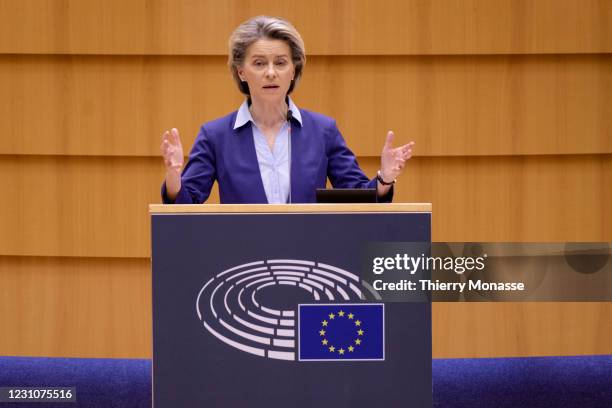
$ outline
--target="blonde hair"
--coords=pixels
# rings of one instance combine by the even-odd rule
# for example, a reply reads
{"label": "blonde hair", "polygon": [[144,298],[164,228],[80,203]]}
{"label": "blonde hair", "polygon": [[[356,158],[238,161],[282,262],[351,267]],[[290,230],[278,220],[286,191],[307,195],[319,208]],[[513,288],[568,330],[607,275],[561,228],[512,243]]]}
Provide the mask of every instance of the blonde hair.
{"label": "blonde hair", "polygon": [[238,26],[231,35],[229,39],[229,48],[228,65],[240,92],[246,95],[250,95],[248,84],[240,79],[238,72],[239,67],[243,66],[248,48],[255,42],[263,38],[266,39],[283,40],[288,45],[291,51],[292,61],[295,68],[295,75],[288,90],[288,94],[292,92],[300,78],[306,61],[304,43],[300,35],[293,25],[287,21],[281,18],[265,16],[258,16],[250,19]]}

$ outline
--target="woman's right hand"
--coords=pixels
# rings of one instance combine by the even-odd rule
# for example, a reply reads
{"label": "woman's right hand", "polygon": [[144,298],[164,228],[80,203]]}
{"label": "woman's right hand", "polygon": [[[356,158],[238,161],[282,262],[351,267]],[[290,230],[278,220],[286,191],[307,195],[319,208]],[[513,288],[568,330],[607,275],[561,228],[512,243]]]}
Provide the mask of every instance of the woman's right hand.
{"label": "woman's right hand", "polygon": [[184,162],[184,155],[182,145],[180,139],[178,130],[174,128],[169,131],[164,132],[160,148],[166,169],[166,175],[165,179],[166,185],[166,195],[170,200],[174,200],[181,188],[181,172]]}
{"label": "woman's right hand", "polygon": [[180,139],[178,130],[174,128],[169,131],[164,132],[160,148],[164,161],[167,170],[171,169],[174,170],[181,170],[184,163],[184,155],[182,145]]}

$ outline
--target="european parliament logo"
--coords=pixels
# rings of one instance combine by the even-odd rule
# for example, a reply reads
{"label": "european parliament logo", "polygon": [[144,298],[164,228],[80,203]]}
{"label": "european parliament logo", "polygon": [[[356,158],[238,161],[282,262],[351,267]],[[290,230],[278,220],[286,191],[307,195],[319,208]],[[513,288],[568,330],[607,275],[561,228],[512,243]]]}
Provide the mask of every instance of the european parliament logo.
{"label": "european parliament logo", "polygon": [[299,361],[308,361],[346,360],[351,361],[362,360],[366,361],[379,360],[384,360],[384,304],[301,304],[299,308]]}
{"label": "european parliament logo", "polygon": [[243,264],[229,268],[210,277],[200,290],[195,303],[197,316],[208,333],[226,345],[246,353],[269,359],[292,361],[366,361],[384,360],[384,304],[363,302],[378,299],[373,289],[352,272],[324,263],[306,260],[286,259],[268,259]]}

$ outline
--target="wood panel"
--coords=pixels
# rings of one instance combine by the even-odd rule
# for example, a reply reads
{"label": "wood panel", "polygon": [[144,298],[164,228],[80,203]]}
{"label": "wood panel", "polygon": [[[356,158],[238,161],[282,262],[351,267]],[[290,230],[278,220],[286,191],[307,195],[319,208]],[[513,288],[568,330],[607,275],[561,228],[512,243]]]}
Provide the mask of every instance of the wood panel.
{"label": "wood panel", "polygon": [[593,156],[543,156],[423,159],[421,165],[415,165],[410,168],[400,193],[400,201],[415,202],[433,202],[433,217],[432,240],[437,241],[466,241],[545,242],[568,241],[610,241],[612,237],[612,216],[609,203],[612,199],[612,155]]}
{"label": "wood panel", "polygon": [[[413,158],[397,186],[396,202],[433,202],[433,240],[443,241],[612,241],[612,217],[609,204],[612,200],[612,155],[529,157]],[[95,257],[146,257],[150,255],[148,205],[159,201],[159,188],[163,175],[161,159],[149,158],[63,157],[41,156],[2,156],[0,163],[0,184],[11,197],[0,204],[0,255],[90,256]],[[380,165],[377,158],[362,158],[361,163],[366,173],[373,176]],[[210,202],[219,202],[216,192]]]}
{"label": "wood panel", "polygon": [[292,21],[301,32],[311,55],[388,54],[497,54],[520,53],[587,53],[608,52],[612,51],[612,3],[606,0],[547,0],[525,1],[503,0],[441,0],[437,1],[391,0],[382,3],[372,0],[316,0],[312,1],[242,0],[227,1],[161,0],[1,0],[0,5],[0,53],[140,54],[225,55],[228,35],[241,22],[252,16],[261,14],[280,15]]}
{"label": "wood panel", "polygon": [[150,158],[133,158],[75,157],[71,158],[32,156],[17,157],[5,156],[0,160],[1,180],[13,192],[15,201],[1,203],[2,254],[120,257],[146,257],[150,252],[148,213],[148,204],[160,201],[160,187],[164,172],[161,160]]}
{"label": "wood panel", "polygon": [[609,339],[612,334],[612,303],[560,303],[545,302],[541,303],[434,303],[432,323],[433,337],[433,358],[518,357],[537,356],[582,355],[611,354],[612,350]]}
{"label": "wood panel", "polygon": [[0,337],[0,355],[125,358],[151,358],[151,284],[149,259],[42,258],[0,257],[0,321],[3,333]]}
{"label": "wood panel", "polygon": [[[416,139],[416,154],[423,156],[612,153],[612,55],[573,56],[463,56],[403,57],[316,57],[309,60],[304,79],[294,96],[298,105],[334,117],[352,149],[360,156],[379,156],[387,129],[394,129],[400,142]],[[171,127],[180,128],[186,149],[190,148],[201,123],[225,115],[239,106],[241,100],[222,57],[0,56],[0,121],[10,129],[10,137],[0,138],[0,154],[40,154],[158,156],[160,133]]]}
{"label": "wood panel", "polygon": [[474,56],[347,58],[326,58],[309,70],[298,95],[312,109],[336,118],[350,145],[361,156],[379,156],[387,129],[394,129],[401,141],[416,140],[416,154],[428,156],[446,156],[597,153],[612,152],[612,117],[608,114],[612,109],[612,55],[600,56]]}
{"label": "wood panel", "polygon": [[[123,358],[151,358],[152,350],[150,262],[145,259],[57,258],[0,256],[0,322],[4,333],[0,338],[0,355]],[[612,303],[435,303],[433,307],[433,358],[530,356],[548,355],[612,354],[612,344],[609,339],[612,334]]]}
{"label": "wood panel", "polygon": [[230,75],[221,58],[214,59],[214,65],[209,59],[189,58],[71,57],[0,57],[0,94],[4,102],[0,104],[0,121],[11,124],[13,137],[1,138],[2,152],[34,154],[111,155],[135,156],[158,155],[162,131],[173,126],[183,130],[189,147],[203,119],[223,116],[240,104],[241,98],[237,91],[232,92]]}

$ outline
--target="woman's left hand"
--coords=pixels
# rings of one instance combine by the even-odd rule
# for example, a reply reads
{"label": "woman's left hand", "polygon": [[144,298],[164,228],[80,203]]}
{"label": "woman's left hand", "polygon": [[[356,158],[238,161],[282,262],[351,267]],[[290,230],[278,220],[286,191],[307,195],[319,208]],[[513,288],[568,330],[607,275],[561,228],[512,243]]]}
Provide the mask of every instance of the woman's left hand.
{"label": "woman's left hand", "polygon": [[395,148],[393,146],[394,135],[393,131],[389,131],[381,154],[381,166],[380,170],[382,179],[387,182],[391,182],[397,178],[401,173],[406,163],[412,156],[412,148],[416,142],[412,141],[402,146]]}

